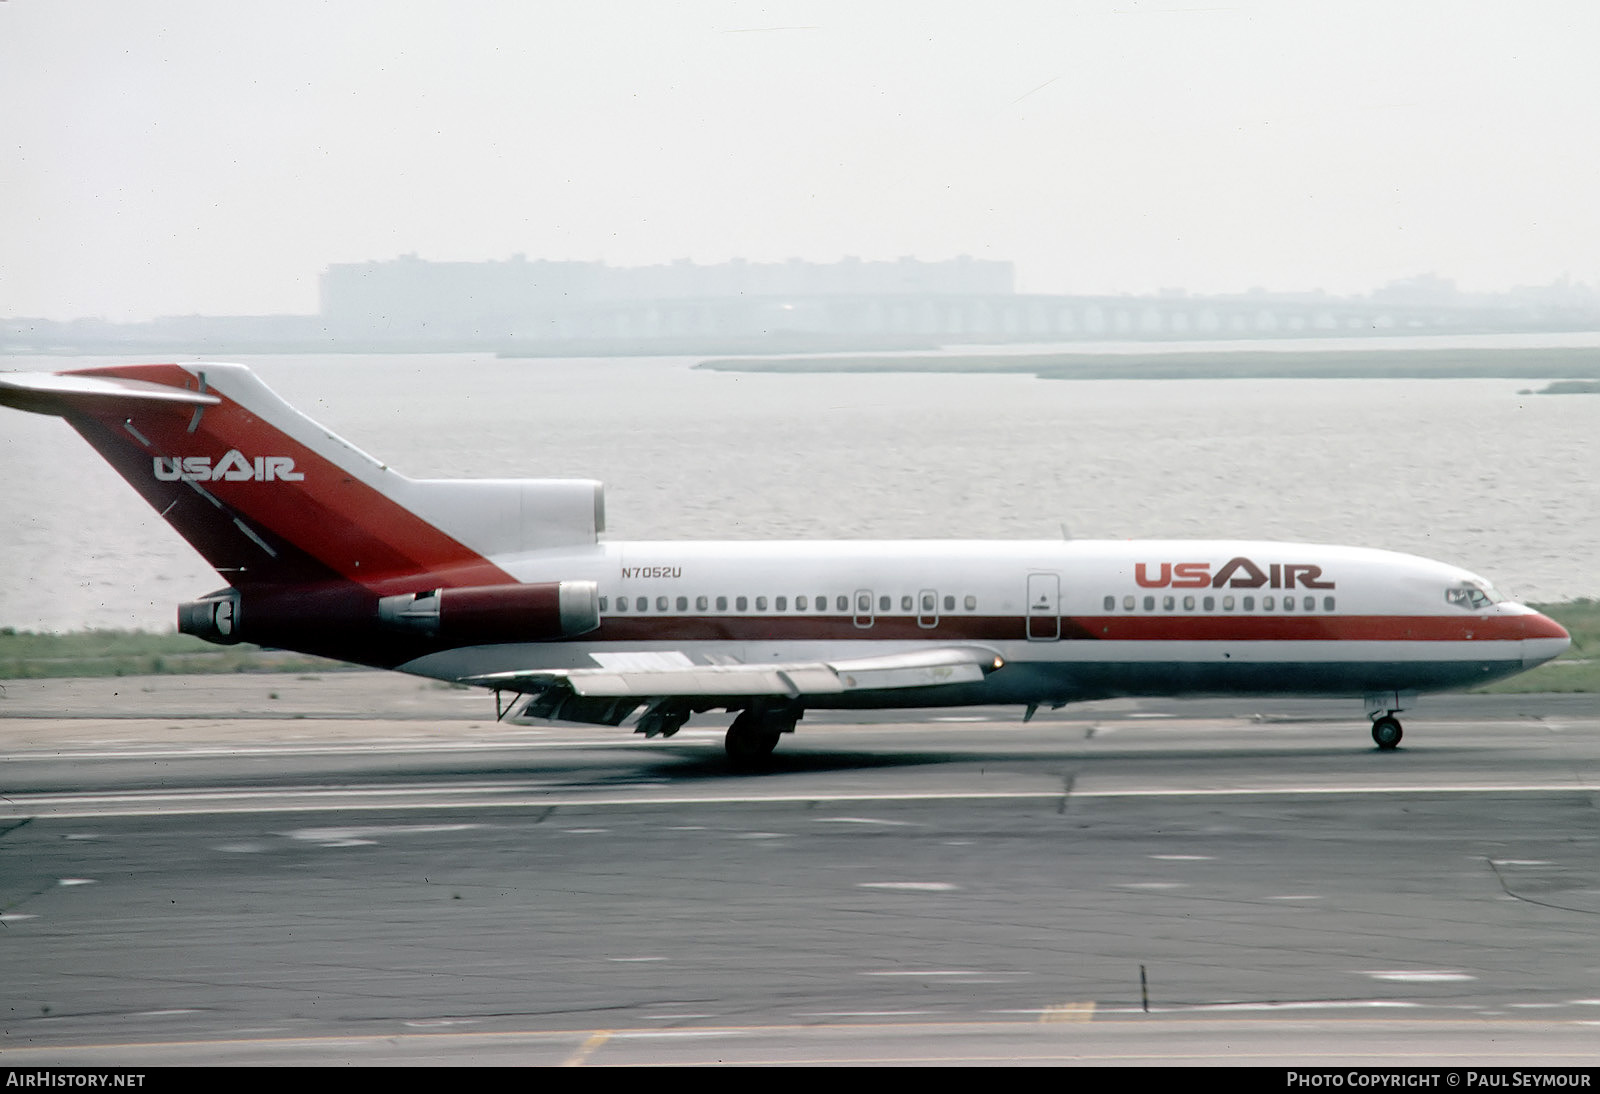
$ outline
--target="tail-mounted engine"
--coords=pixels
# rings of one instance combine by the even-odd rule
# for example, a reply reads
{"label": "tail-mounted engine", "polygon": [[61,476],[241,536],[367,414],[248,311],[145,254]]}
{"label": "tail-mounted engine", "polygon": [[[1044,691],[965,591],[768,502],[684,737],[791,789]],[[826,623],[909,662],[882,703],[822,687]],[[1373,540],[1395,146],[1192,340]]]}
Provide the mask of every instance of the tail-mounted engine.
{"label": "tail-mounted engine", "polygon": [[597,583],[590,581],[560,582],[436,589],[424,592],[383,597],[378,602],[378,619],[385,625],[442,640],[452,645],[500,643],[568,638],[593,631],[600,626]]}
{"label": "tail-mounted engine", "polygon": [[208,596],[198,601],[180,604],[178,610],[178,629],[180,633],[192,635],[217,644],[236,644],[242,640],[239,631],[241,597],[237,591],[229,589]]}
{"label": "tail-mounted engine", "polygon": [[243,641],[294,648],[311,634],[355,636],[377,624],[380,629],[455,646],[550,640],[574,637],[599,628],[598,584],[590,581],[556,582],[434,589],[379,598],[375,603],[359,587],[279,587],[268,590],[224,590],[178,607],[178,631],[223,645]]}

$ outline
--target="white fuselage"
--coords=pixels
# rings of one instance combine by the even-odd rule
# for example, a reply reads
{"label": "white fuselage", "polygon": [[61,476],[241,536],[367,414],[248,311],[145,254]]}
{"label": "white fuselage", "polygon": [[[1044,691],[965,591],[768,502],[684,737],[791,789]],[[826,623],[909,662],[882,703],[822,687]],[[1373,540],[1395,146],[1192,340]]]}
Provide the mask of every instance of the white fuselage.
{"label": "white fuselage", "polygon": [[[628,654],[677,653],[697,664],[824,661],[954,646],[992,649],[1007,666],[978,685],[926,694],[919,700],[935,706],[981,702],[1053,702],[1109,695],[1265,693],[1353,696],[1462,687],[1517,672],[1559,653],[1568,642],[1533,610],[1494,598],[1486,582],[1463,570],[1419,557],[1371,549],[1250,541],[1064,541],[609,542],[576,551],[540,552],[494,560],[520,581],[583,580],[599,584],[601,627],[575,640],[461,648],[431,654],[399,667],[441,679],[526,668],[587,669]],[[886,697],[856,696],[837,705],[876,705]],[[1480,589],[1476,604],[1450,590]]]}

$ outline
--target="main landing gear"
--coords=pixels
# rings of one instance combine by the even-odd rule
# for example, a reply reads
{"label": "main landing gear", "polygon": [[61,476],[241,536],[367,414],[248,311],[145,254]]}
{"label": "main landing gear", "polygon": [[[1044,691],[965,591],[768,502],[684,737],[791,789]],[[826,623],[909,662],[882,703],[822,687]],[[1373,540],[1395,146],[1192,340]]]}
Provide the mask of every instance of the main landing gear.
{"label": "main landing gear", "polygon": [[783,733],[792,732],[803,713],[800,708],[791,706],[751,707],[740,712],[729,727],[725,739],[726,754],[735,766],[748,766],[758,763],[771,755]]}

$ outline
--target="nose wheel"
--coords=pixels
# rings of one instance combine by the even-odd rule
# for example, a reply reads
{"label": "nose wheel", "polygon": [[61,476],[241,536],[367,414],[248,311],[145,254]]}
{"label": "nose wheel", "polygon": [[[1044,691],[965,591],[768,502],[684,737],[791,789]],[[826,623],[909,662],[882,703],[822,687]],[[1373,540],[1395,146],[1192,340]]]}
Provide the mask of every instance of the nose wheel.
{"label": "nose wheel", "polygon": [[1403,736],[1403,730],[1400,721],[1391,715],[1385,715],[1374,720],[1372,724],[1372,736],[1375,743],[1380,750],[1392,750],[1397,747]]}

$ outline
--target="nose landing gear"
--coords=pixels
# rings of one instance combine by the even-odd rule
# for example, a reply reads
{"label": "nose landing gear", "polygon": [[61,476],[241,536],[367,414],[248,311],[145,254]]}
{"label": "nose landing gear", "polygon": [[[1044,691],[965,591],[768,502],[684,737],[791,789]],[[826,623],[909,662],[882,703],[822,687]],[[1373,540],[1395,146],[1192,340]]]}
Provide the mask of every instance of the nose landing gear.
{"label": "nose landing gear", "polygon": [[1371,732],[1373,740],[1380,751],[1391,751],[1397,748],[1403,736],[1403,731],[1400,721],[1394,716],[1414,705],[1418,694],[1412,691],[1388,691],[1368,694],[1365,698],[1365,708],[1368,718],[1372,720]]}
{"label": "nose landing gear", "polygon": [[1401,723],[1390,713],[1374,719],[1371,731],[1374,742],[1380,750],[1394,750],[1402,740],[1403,730]]}

